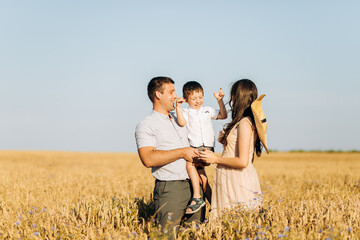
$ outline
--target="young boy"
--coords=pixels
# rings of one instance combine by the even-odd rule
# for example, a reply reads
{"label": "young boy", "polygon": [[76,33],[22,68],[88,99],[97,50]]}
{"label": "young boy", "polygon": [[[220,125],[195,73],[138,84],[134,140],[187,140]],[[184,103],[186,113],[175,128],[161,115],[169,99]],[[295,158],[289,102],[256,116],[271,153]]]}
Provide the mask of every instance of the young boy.
{"label": "young boy", "polygon": [[[189,81],[183,87],[183,98],[178,98],[176,101],[176,111],[178,123],[182,127],[186,125],[189,133],[188,136],[191,146],[202,152],[206,147],[209,150],[214,151],[215,137],[211,119],[227,119],[227,113],[223,100],[224,94],[221,88],[216,94],[214,91],[214,95],[218,102],[220,110],[215,110],[213,107],[203,106],[203,100],[204,92],[202,87],[197,81]],[[191,214],[197,212],[205,205],[205,201],[201,198],[200,187],[200,182],[201,182],[205,196],[211,204],[211,189],[207,181],[206,173],[204,167],[201,163],[195,163],[187,162],[187,171],[191,181],[193,189],[193,197],[186,210],[186,214]],[[189,108],[181,109],[180,106],[183,102],[187,102],[189,104]]]}

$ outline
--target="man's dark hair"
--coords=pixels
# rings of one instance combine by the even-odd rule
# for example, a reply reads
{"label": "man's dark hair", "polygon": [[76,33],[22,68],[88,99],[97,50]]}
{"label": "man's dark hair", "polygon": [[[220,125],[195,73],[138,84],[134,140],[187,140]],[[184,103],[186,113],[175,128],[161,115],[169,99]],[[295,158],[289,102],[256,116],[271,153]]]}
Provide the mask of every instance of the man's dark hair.
{"label": "man's dark hair", "polygon": [[192,92],[197,91],[203,92],[203,88],[202,88],[201,84],[195,81],[190,81],[186,83],[185,83],[183,87],[183,96],[186,100]]}
{"label": "man's dark hair", "polygon": [[163,84],[167,84],[172,83],[172,84],[176,83],[170,78],[168,77],[158,76],[160,77],[155,77],[149,81],[147,88],[148,96],[152,102],[154,102],[155,94],[156,91],[163,93]]}

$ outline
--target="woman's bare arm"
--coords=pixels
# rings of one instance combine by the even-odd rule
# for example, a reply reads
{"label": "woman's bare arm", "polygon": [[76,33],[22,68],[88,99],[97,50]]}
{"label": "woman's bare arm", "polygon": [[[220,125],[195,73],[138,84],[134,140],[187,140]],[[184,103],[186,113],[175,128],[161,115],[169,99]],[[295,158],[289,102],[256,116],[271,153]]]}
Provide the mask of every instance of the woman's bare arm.
{"label": "woman's bare arm", "polygon": [[220,165],[226,166],[227,167],[239,169],[248,167],[249,161],[249,150],[251,138],[251,134],[253,133],[249,120],[244,118],[238,126],[237,132],[238,140],[237,142],[238,146],[238,150],[239,156],[233,158],[229,158],[217,157],[213,152],[209,151],[199,152],[200,156],[200,159],[207,163],[214,163]]}

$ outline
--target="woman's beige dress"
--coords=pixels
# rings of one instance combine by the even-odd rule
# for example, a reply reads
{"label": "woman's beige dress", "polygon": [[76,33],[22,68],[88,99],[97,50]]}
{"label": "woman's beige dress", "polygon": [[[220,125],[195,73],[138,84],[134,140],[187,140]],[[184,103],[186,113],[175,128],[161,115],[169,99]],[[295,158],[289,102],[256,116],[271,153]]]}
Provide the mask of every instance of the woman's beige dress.
{"label": "woman's beige dress", "polygon": [[240,124],[250,124],[253,132],[249,152],[249,163],[247,167],[242,169],[236,169],[218,165],[215,174],[213,184],[213,190],[211,212],[211,218],[214,219],[219,216],[223,210],[233,208],[239,206],[242,208],[251,209],[258,207],[261,203],[261,191],[258,176],[253,164],[254,146],[256,139],[256,132],[254,127],[249,118],[243,118],[239,123],[236,124],[230,132],[227,138],[227,145],[224,149],[222,155],[223,158],[231,158],[239,156],[238,141],[238,128]]}

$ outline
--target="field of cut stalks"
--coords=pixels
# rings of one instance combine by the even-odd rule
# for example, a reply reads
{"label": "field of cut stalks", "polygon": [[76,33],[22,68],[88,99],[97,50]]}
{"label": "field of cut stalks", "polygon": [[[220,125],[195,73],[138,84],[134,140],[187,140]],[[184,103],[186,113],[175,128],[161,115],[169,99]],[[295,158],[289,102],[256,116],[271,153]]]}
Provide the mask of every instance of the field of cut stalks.
{"label": "field of cut stalks", "polygon": [[[167,235],[162,235],[154,225],[152,219],[154,212],[152,197],[154,181],[149,169],[143,167],[137,155],[132,153],[89,153],[0,151],[0,239],[166,239]],[[215,222],[210,221],[187,228],[180,227],[177,234],[180,239],[360,239],[360,153],[271,153],[255,160],[255,166],[260,177],[263,199],[262,209],[256,212],[246,212],[236,209],[227,213]],[[207,170],[211,184],[215,169],[210,165]]]}

